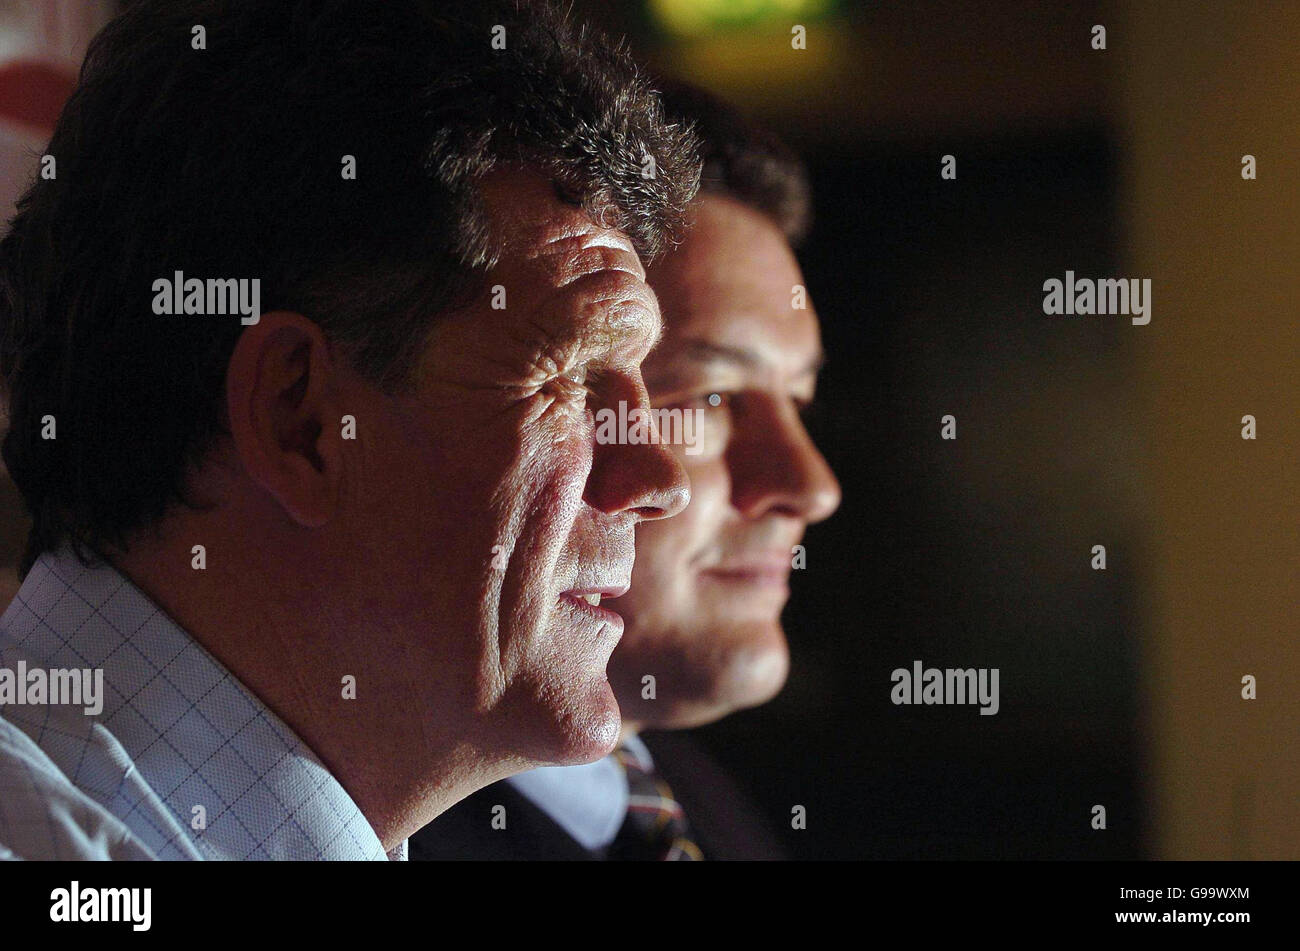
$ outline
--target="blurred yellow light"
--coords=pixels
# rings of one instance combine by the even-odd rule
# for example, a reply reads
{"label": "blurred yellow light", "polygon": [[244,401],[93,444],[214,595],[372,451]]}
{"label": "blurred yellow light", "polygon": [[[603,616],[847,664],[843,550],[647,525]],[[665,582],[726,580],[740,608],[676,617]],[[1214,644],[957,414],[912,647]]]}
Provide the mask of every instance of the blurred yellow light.
{"label": "blurred yellow light", "polygon": [[791,19],[791,23],[798,22],[794,18],[813,18],[828,12],[835,0],[649,0],[650,12],[661,27],[673,33],[695,35],[748,26],[777,18]]}

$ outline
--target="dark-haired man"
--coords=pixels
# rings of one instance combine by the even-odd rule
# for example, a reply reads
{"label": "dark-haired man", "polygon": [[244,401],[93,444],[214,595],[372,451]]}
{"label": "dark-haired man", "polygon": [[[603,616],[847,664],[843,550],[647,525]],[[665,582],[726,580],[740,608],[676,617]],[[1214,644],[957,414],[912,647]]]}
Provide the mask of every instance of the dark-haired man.
{"label": "dark-haired man", "polygon": [[[0,858],[400,858],[407,836],[473,789],[539,763],[587,763],[613,748],[621,726],[605,667],[623,624],[599,599],[624,593],[631,577],[634,525],[676,513],[688,498],[680,463],[665,445],[599,443],[591,415],[608,404],[648,405],[639,365],[662,329],[638,254],[655,250],[693,193],[699,172],[692,141],[668,123],[625,54],[596,35],[578,33],[544,3],[425,0],[250,3],[233,0],[139,0],[96,39],[34,183],[0,249],[0,351],[11,419],[3,455],[33,517],[24,584],[0,623]],[[242,292],[214,306],[208,282]],[[156,283],[179,279],[168,307]],[[641,175],[644,154],[655,156],[657,176]]]}
{"label": "dark-haired man", "polygon": [[704,421],[697,453],[682,451],[680,458],[692,481],[692,500],[681,515],[666,522],[639,526],[631,591],[616,601],[627,630],[610,663],[610,676],[624,717],[625,739],[616,753],[594,764],[533,770],[477,793],[422,830],[411,843],[414,858],[756,859],[780,857],[783,850],[741,792],[703,750],[680,733],[639,731],[679,731],[770,700],[785,682],[789,661],[780,615],[789,594],[787,584],[804,528],[832,514],[840,500],[839,485],[801,422],[801,412],[812,400],[822,356],[818,323],[791,247],[807,229],[810,200],[803,166],[783,145],[701,90],[675,85],[664,95],[670,118],[693,123],[704,142],[705,168],[685,241],[654,264],[649,277],[665,311],[666,337],[644,366],[655,410],[699,411]]}

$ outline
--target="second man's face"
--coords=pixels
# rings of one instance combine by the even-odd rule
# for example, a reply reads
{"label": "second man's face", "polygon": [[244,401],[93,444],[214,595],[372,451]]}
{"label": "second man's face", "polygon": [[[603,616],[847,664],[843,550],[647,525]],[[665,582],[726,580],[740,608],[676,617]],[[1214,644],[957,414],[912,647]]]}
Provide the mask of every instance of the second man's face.
{"label": "second man's face", "polygon": [[804,428],[800,412],[812,401],[822,355],[817,317],[801,291],[803,280],[795,258],[779,229],[759,212],[725,197],[703,196],[694,203],[694,223],[683,244],[652,267],[648,277],[663,307],[666,337],[643,367],[654,408],[699,410],[703,423],[697,453],[674,447],[690,478],[692,501],[676,519],[639,526],[631,591],[614,603],[627,622],[624,637],[611,662],[610,673],[626,724],[681,729],[769,700],[783,685],[790,660],[779,616],[789,595],[792,552],[809,524],[828,517],[840,504],[839,484]]}

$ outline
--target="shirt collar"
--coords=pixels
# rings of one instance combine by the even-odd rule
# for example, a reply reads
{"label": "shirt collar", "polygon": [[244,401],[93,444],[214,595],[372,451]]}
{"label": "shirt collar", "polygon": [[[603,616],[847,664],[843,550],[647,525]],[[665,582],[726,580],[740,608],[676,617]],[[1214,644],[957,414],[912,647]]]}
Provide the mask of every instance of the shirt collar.
{"label": "shirt collar", "polygon": [[[205,857],[233,859],[404,859],[404,842],[388,855],[358,806],[302,740],[231,673],[112,566],[101,561],[88,568],[67,550],[40,556],[18,592],[21,620],[7,624],[3,635],[16,650],[47,667],[103,668],[104,706],[93,727],[106,731],[125,753],[125,774],[135,773],[162,801],[184,830],[192,830],[196,806],[204,807],[205,829],[186,833]],[[148,840],[158,855],[188,851],[176,842],[176,831],[140,828],[127,815],[118,817]]]}
{"label": "shirt collar", "polygon": [[[629,791],[625,773],[611,755],[592,763],[572,766],[538,768],[511,777],[507,782],[544,812],[586,850],[596,851],[606,848],[616,837],[626,818],[629,801]],[[647,771],[654,767],[649,751],[637,735],[628,733],[622,743]]]}

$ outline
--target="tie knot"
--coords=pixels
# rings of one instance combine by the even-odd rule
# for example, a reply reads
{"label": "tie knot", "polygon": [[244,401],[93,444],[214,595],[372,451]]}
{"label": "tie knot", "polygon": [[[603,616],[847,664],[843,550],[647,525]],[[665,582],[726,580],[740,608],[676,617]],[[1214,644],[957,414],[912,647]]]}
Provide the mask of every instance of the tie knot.
{"label": "tie knot", "polygon": [[627,742],[621,742],[612,753],[613,757],[625,771],[634,771],[638,773],[648,773],[653,771],[653,764],[644,761],[640,752],[634,749]]}
{"label": "tie knot", "polygon": [[699,860],[703,858],[699,848],[692,840],[684,811],[667,783],[637,751],[622,743],[611,755],[623,769],[627,780],[629,794],[627,818],[611,850],[610,858],[666,861]]}

